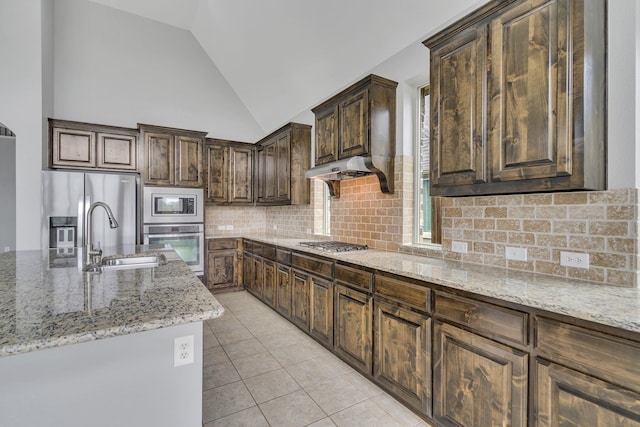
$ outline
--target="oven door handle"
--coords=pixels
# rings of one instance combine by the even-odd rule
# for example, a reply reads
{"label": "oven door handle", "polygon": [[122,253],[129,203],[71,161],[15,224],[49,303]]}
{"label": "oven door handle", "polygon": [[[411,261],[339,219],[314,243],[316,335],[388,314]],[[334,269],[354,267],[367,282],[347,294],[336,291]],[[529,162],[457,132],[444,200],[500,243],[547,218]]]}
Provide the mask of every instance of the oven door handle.
{"label": "oven door handle", "polygon": [[186,237],[196,237],[203,236],[204,232],[198,232],[194,233],[189,233],[167,234],[151,234],[147,233],[145,234],[145,238],[165,238]]}

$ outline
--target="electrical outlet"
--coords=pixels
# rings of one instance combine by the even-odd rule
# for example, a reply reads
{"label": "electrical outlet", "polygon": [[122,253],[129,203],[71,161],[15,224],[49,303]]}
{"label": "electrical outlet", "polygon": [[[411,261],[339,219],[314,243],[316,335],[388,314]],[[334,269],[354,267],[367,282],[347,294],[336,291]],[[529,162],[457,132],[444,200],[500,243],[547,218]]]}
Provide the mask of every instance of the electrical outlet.
{"label": "electrical outlet", "polygon": [[276,231],[277,229],[277,225],[273,225],[273,230]]}
{"label": "electrical outlet", "polygon": [[527,261],[527,249],[525,248],[513,247],[505,247],[505,256],[507,260],[526,261]]}
{"label": "electrical outlet", "polygon": [[234,225],[230,224],[232,225],[226,225],[226,230],[232,230],[234,229]]}
{"label": "electrical outlet", "polygon": [[12,249],[8,246],[4,247],[4,252],[8,252]]}
{"label": "electrical outlet", "polygon": [[452,243],[451,250],[454,252],[466,254],[468,251],[468,247],[467,242],[459,241],[452,241]]}
{"label": "electrical outlet", "polygon": [[193,334],[188,336],[185,336],[174,339],[174,367],[186,365],[194,363],[194,338]]}
{"label": "electrical outlet", "polygon": [[309,235],[311,234],[311,228],[307,228],[306,230],[306,234]]}
{"label": "electrical outlet", "polygon": [[580,253],[568,252],[560,251],[560,263],[562,266],[589,269],[589,254],[584,253]]}
{"label": "electrical outlet", "polygon": [[218,227],[217,227],[219,231],[221,231],[225,230],[225,225],[218,225]]}

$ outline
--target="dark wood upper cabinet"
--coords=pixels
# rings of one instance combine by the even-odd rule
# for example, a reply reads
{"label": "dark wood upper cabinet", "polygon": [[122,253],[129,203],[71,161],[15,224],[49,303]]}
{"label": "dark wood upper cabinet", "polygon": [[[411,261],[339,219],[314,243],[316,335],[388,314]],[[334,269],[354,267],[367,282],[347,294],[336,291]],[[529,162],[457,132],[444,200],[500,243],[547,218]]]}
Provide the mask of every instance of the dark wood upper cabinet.
{"label": "dark wood upper cabinet", "polygon": [[368,119],[368,90],[365,89],[349,97],[340,103],[339,108],[339,131],[338,158],[341,159],[356,156],[366,156],[369,152]]}
{"label": "dark wood upper cabinet", "polygon": [[487,182],[487,171],[485,162],[486,150],[486,135],[483,118],[485,114],[485,87],[484,82],[486,78],[486,34],[483,26],[469,28],[450,42],[431,51],[432,73],[430,86],[431,98],[439,97],[439,102],[432,102],[432,110],[431,117],[438,117],[430,123],[432,127],[431,152],[432,157],[431,168],[432,186],[465,185]]}
{"label": "dark wood upper cabinet", "polygon": [[[315,167],[356,156],[366,157],[371,169],[379,179],[381,191],[387,193],[393,193],[394,181],[396,102],[396,82],[374,75],[369,75],[311,110],[315,116]],[[329,190],[332,196],[339,197],[339,180],[329,180]]]}
{"label": "dark wood upper cabinet", "polygon": [[310,167],[311,126],[295,123],[289,123],[261,140],[256,145],[257,168],[254,180],[257,196],[257,203],[268,205],[286,205],[309,204],[310,200],[310,184],[309,179],[305,177],[305,173]]}
{"label": "dark wood upper cabinet", "polygon": [[338,113],[337,105],[331,105],[321,111],[316,112],[315,130],[316,134],[315,143],[315,165],[320,165],[332,162],[338,159],[337,155],[338,151],[337,144],[338,139],[337,137],[338,121],[337,117]]}
{"label": "dark wood upper cabinet", "polygon": [[250,204],[254,202],[253,191],[253,167],[255,147],[251,144],[207,138],[205,146],[206,180],[206,201],[218,204]]}
{"label": "dark wood upper cabinet", "polygon": [[136,171],[138,166],[137,162],[138,154],[137,140],[138,131],[134,129],[50,119],[49,124],[50,132],[49,165],[52,168],[81,169],[92,169],[114,171]]}
{"label": "dark wood upper cabinet", "polygon": [[520,193],[545,191],[606,189],[606,17],[604,0],[591,0],[586,8],[584,0],[508,0],[492,1],[424,42],[431,51],[431,195],[438,196]]}
{"label": "dark wood upper cabinet", "polygon": [[203,154],[205,132],[200,132],[140,124],[139,128],[144,147],[142,156],[144,160],[143,179],[145,185],[153,185],[191,187],[202,187],[204,183]]}

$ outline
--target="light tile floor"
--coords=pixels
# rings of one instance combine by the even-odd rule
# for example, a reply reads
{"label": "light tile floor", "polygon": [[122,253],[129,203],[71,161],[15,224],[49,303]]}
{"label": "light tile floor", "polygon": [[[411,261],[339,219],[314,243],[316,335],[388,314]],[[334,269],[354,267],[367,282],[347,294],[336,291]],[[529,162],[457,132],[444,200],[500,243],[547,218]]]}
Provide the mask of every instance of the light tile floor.
{"label": "light tile floor", "polygon": [[323,427],[328,426],[385,426],[428,426],[422,420],[300,330],[247,292],[236,292],[216,295],[227,311],[222,317],[205,322],[204,332],[203,379],[203,421],[205,427],[228,426],[274,427],[301,426]]}

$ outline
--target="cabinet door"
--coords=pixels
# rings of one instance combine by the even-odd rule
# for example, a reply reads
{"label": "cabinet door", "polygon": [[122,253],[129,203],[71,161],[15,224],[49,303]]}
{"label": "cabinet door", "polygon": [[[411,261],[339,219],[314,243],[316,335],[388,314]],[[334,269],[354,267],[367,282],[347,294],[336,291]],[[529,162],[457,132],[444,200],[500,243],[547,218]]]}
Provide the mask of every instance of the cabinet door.
{"label": "cabinet door", "polygon": [[282,314],[286,318],[291,318],[291,272],[290,268],[284,265],[278,264],[277,266],[276,289],[276,310]]}
{"label": "cabinet door", "polygon": [[375,340],[374,377],[395,395],[421,413],[431,417],[431,334],[430,330],[431,320],[424,315],[376,299],[374,303],[375,313],[374,320]]}
{"label": "cabinet door", "polygon": [[291,321],[305,331],[309,332],[309,307],[310,303],[309,296],[309,279],[308,275],[302,272],[292,269],[292,298]]}
{"label": "cabinet door", "polygon": [[253,151],[251,148],[229,147],[229,178],[228,201],[232,203],[249,203],[253,202]]}
{"label": "cabinet door", "polygon": [[334,345],[335,351],[347,360],[353,366],[364,373],[370,375],[372,371],[372,353],[373,349],[372,342],[372,298],[365,293],[356,291],[340,285],[335,285],[335,330]]}
{"label": "cabinet door", "polygon": [[52,136],[51,159],[52,167],[65,167],[92,168],[96,166],[95,143],[95,133],[90,131],[60,128],[54,127],[52,130]]}
{"label": "cabinet door", "polygon": [[628,426],[640,427],[640,394],[631,391],[564,367],[539,359],[536,364],[535,407],[535,425],[539,427],[582,426]]}
{"label": "cabinet door", "polygon": [[338,123],[337,116],[337,107],[334,106],[326,110],[315,115],[315,127],[316,131],[315,148],[315,164],[316,166],[332,162],[337,160],[337,127]]}
{"label": "cabinet door", "polygon": [[265,303],[273,307],[275,306],[276,296],[276,269],[275,264],[272,260],[263,259],[263,287],[262,298]]}
{"label": "cabinet door", "polygon": [[333,347],[333,284],[329,281],[310,276],[310,334],[323,344],[329,348]]}
{"label": "cabinet door", "polygon": [[203,139],[184,136],[175,136],[175,185],[183,187],[201,187],[203,184],[202,170],[203,158]]}
{"label": "cabinet door", "polygon": [[217,144],[208,144],[206,147],[207,171],[207,201],[219,203],[225,203],[228,199],[228,183],[227,179],[228,175],[226,158],[228,148]]}
{"label": "cabinet door", "polygon": [[527,417],[528,355],[503,345],[447,324],[436,323],[434,331],[434,357],[433,410],[436,420],[446,426],[490,427],[500,425],[519,427],[527,426]]}
{"label": "cabinet door", "polygon": [[277,149],[276,140],[274,139],[264,144],[258,148],[258,202],[273,202],[276,200],[277,188],[277,178],[276,161]]}
{"label": "cabinet door", "polygon": [[136,170],[137,166],[137,138],[132,135],[123,135],[101,132],[97,134],[97,167],[106,169],[125,170]]}
{"label": "cabinet door", "polygon": [[490,23],[492,60],[489,85],[491,103],[490,108],[491,173],[493,181],[514,181],[570,175],[572,171],[572,124],[570,106],[572,101],[571,54],[569,47],[571,30],[571,5],[569,0],[530,0],[508,10]]}
{"label": "cabinet door", "polygon": [[369,151],[368,120],[368,90],[363,90],[341,102],[339,106],[339,121],[338,158],[341,159],[359,155],[366,155]]}
{"label": "cabinet door", "polygon": [[276,201],[288,201],[291,197],[291,158],[290,154],[291,140],[291,134],[288,132],[281,135],[276,138],[276,165],[275,170],[276,174],[277,186]]}
{"label": "cabinet door", "polygon": [[236,281],[236,276],[235,272],[237,263],[237,250],[224,250],[222,251],[211,251],[207,253],[206,285],[208,289],[213,290],[224,288],[237,286]]}
{"label": "cabinet door", "polygon": [[263,259],[258,256],[253,256],[253,265],[252,270],[253,274],[253,278],[251,281],[251,286],[250,291],[259,298],[262,299],[263,297]]}
{"label": "cabinet door", "polygon": [[169,134],[155,133],[146,133],[144,144],[144,157],[145,161],[144,180],[145,184],[160,185],[173,185],[174,179],[174,149],[173,136]]}
{"label": "cabinet door", "polygon": [[[471,28],[458,35],[445,45],[431,51],[431,181],[433,188],[486,182],[486,135],[483,123],[486,110],[484,100],[484,82],[486,78],[486,30],[482,26]],[[434,190],[431,195],[445,195],[447,190]]]}
{"label": "cabinet door", "polygon": [[243,256],[243,262],[242,260],[243,268],[243,275],[242,273],[244,287],[248,290],[252,289],[254,286],[253,282],[255,278],[254,271],[254,255],[244,251]]}

